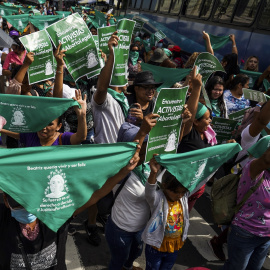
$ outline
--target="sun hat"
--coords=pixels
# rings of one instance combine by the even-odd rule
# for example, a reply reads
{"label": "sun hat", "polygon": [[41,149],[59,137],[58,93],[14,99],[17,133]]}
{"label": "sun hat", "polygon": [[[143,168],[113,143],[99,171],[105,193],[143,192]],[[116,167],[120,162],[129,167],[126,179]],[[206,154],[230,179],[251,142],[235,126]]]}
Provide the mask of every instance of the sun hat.
{"label": "sun hat", "polygon": [[163,83],[161,82],[156,82],[151,71],[143,71],[138,73],[137,72],[135,79],[133,83],[134,86],[143,85],[156,85],[157,87],[161,85]]}
{"label": "sun hat", "polygon": [[[117,142],[130,142],[134,141],[135,137],[137,134],[140,128],[139,127],[127,122],[123,123],[119,130],[118,135]],[[147,142],[148,138],[148,136],[147,134],[143,142]]]}
{"label": "sun hat", "polygon": [[162,63],[165,59],[169,58],[168,57],[162,48],[156,48],[154,52],[150,59],[150,61],[157,63]]}

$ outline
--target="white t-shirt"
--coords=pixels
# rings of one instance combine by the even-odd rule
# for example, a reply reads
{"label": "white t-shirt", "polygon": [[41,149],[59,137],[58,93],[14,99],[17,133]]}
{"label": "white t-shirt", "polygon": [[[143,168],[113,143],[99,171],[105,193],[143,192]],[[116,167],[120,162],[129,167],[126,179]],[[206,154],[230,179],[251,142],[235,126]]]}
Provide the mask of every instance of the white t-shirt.
{"label": "white t-shirt", "polygon": [[121,107],[117,101],[107,92],[107,97],[103,104],[99,105],[94,101],[94,95],[91,101],[93,115],[94,123],[94,128],[95,132],[94,139],[95,143],[99,144],[108,143],[117,143],[118,132],[122,124],[126,121]]}
{"label": "white t-shirt", "polygon": [[146,225],[149,219],[150,215],[150,208],[145,198],[145,186],[141,182],[138,176],[132,171],[131,174],[120,192],[117,197],[113,206],[111,216],[114,223],[120,228],[126,231],[131,232],[136,232],[142,230]]}

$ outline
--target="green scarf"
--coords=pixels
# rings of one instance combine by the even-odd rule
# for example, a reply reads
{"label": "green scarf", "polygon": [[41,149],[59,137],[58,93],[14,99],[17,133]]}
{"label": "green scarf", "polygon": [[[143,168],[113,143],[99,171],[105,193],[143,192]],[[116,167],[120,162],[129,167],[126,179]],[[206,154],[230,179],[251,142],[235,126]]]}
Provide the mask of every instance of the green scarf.
{"label": "green scarf", "polygon": [[217,36],[210,34],[209,33],[210,40],[213,50],[217,50],[223,47],[229,42],[230,42],[230,37],[228,36]]}
{"label": "green scarf", "polygon": [[137,63],[139,56],[139,52],[137,51],[130,51],[129,54],[129,56],[133,66],[135,66]]}
{"label": "green scarf", "polygon": [[219,106],[218,107],[218,102],[217,98],[216,100],[212,100],[211,98],[210,102],[211,101],[212,108],[212,112],[214,113],[216,117],[220,117],[221,112]]}
{"label": "green scarf", "polygon": [[256,158],[257,158],[261,157],[268,148],[269,148],[270,144],[270,135],[267,135],[260,139],[260,140],[247,150],[250,155]]}
{"label": "green scarf", "polygon": [[140,179],[142,184],[145,185],[145,184],[149,177],[150,173],[150,168],[148,164],[144,163],[142,164],[141,165],[136,167],[133,171],[139,178]]}
{"label": "green scarf", "polygon": [[245,74],[249,77],[249,88],[252,89],[253,89],[255,81],[263,74],[259,72],[255,72],[246,70],[240,69],[240,73]]}
{"label": "green scarf", "polygon": [[151,49],[150,44],[150,40],[143,40],[142,42],[144,46],[146,53],[148,53]]}
{"label": "green scarf", "polygon": [[155,157],[156,161],[161,165],[165,167],[171,174],[175,176],[178,181],[191,192],[204,180],[217,170],[221,165],[231,158],[237,153],[242,150],[239,144],[235,143],[230,143],[226,144],[218,145],[206,148],[185,153],[181,154],[163,154]]}
{"label": "green scarf", "polygon": [[141,63],[142,70],[145,71],[151,71],[153,74],[154,78],[156,82],[162,82],[162,85],[157,88],[158,93],[162,88],[171,88],[175,83],[180,81],[183,79],[190,73],[191,69],[183,69],[185,68],[177,69],[156,66],[144,63]]}
{"label": "green scarf", "polygon": [[47,126],[50,122],[54,120],[60,116],[69,108],[80,104],[72,99],[60,98],[50,98],[48,97],[44,98],[32,96],[17,95],[1,94],[0,103],[0,115],[4,117],[7,120],[7,124],[5,125],[5,129],[15,132],[23,133],[36,132]]}
{"label": "green scarf", "polygon": [[123,113],[125,117],[126,118],[128,114],[129,106],[127,99],[123,92],[121,93],[119,93],[114,90],[110,88],[107,89],[109,94],[111,94],[112,97],[118,102],[122,109]]}
{"label": "green scarf", "polygon": [[[75,210],[84,205],[89,199],[94,191],[102,187],[106,180],[115,175],[122,167],[126,166],[136,150],[136,143],[116,143],[112,144],[96,144],[90,145],[34,147],[14,149],[0,149],[0,164],[1,168],[0,173],[0,187],[4,192],[8,194],[20,204],[29,212],[33,214],[55,232],[71,217]],[[53,186],[58,186],[57,190],[53,190]],[[53,183],[55,179],[58,183]]]}

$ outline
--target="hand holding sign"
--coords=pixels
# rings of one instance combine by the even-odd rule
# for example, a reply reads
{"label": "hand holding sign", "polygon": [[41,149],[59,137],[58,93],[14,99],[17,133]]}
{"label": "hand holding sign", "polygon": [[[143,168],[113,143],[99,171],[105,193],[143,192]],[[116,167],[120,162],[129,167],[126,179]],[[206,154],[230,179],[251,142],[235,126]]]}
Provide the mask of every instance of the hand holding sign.
{"label": "hand holding sign", "polygon": [[58,46],[57,47],[57,48],[54,53],[54,56],[56,60],[57,64],[57,66],[64,66],[65,64],[63,58],[64,57],[66,56],[65,53],[67,50],[60,50],[62,44],[60,42]]}
{"label": "hand holding sign", "polygon": [[145,134],[149,134],[149,133],[154,126],[155,126],[157,122],[157,118],[161,116],[160,115],[152,113],[151,113],[147,115],[146,115],[143,120],[140,131]]}
{"label": "hand holding sign", "polygon": [[195,67],[192,70],[190,76],[191,74],[191,81],[192,89],[195,90],[201,90],[202,82],[202,75],[198,73],[197,75],[197,66],[193,66]]}
{"label": "hand holding sign", "polygon": [[116,47],[118,44],[119,37],[117,35],[117,31],[115,31],[112,35],[108,42],[108,46],[109,48],[110,54],[113,53],[113,47]]}
{"label": "hand holding sign", "polygon": [[26,66],[30,66],[34,61],[34,55],[36,55],[32,52],[28,52],[25,58],[24,63]]}
{"label": "hand holding sign", "polygon": [[184,106],[184,110],[182,114],[182,124],[184,124],[190,120],[192,116],[191,112],[189,111],[188,106],[186,103]]}
{"label": "hand holding sign", "polygon": [[160,164],[156,161],[155,156],[158,156],[158,154],[153,154],[153,157],[150,161],[149,166],[150,164],[151,173],[153,174],[157,174],[157,173],[160,169],[161,165],[160,167]]}

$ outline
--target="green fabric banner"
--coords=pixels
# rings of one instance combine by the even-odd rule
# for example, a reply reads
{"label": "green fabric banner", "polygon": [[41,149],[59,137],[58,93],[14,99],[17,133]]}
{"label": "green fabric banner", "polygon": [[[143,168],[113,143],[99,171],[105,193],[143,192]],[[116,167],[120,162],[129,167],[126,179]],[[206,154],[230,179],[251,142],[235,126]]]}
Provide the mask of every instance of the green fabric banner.
{"label": "green fabric banner", "polygon": [[216,138],[219,144],[223,142],[231,139],[233,135],[232,132],[235,130],[238,123],[238,121],[217,117],[213,117],[212,122],[211,124],[213,128],[217,135]]}
{"label": "green fabric banner", "polygon": [[218,59],[213,55],[207,52],[202,52],[204,53],[200,53],[196,60],[194,64],[194,66],[197,66],[197,72],[201,74],[202,76],[202,80],[204,85],[212,73],[217,72],[215,71],[220,71],[225,73],[224,69]]}
{"label": "green fabric banner", "polygon": [[163,84],[157,88],[158,93],[159,92],[161,88],[168,88],[172,87],[175,83],[180,81],[183,79],[190,73],[191,69],[183,69],[185,68],[177,69],[156,66],[144,63],[141,63],[142,70],[145,71],[151,71],[153,74],[154,78],[156,82],[162,82]]}
{"label": "green fabric banner", "polygon": [[55,77],[54,67],[54,61],[53,50],[51,42],[45,30],[40,30],[42,31],[35,32],[31,34],[21,37],[20,40],[28,52],[35,52],[34,58],[34,62],[30,66],[28,70],[28,76],[29,84],[33,84],[42,81],[50,79]]}
{"label": "green fabric banner", "polygon": [[107,179],[113,176],[123,167],[128,164],[136,149],[136,143],[116,143],[114,144],[67,146],[59,146],[37,147],[14,149],[0,149],[0,153],[1,157],[0,162],[1,169],[0,174],[0,189],[7,193],[25,208],[29,212],[35,215],[51,229],[56,232],[73,214],[75,210],[84,205],[90,198],[94,191],[98,189],[105,183]]}
{"label": "green fabric banner", "polygon": [[244,99],[245,98],[253,101],[260,102],[266,102],[267,100],[267,99],[264,93],[262,93],[262,92],[250,89],[243,88]]}
{"label": "green fabric banner", "polygon": [[224,163],[231,158],[237,153],[242,150],[239,144],[235,143],[231,143],[227,144],[217,145],[214,146],[181,154],[170,154],[155,156],[155,158],[159,164],[165,167],[170,173],[176,177],[179,182],[191,192],[195,189],[198,184],[208,177]]}
{"label": "green fabric banner", "polygon": [[114,63],[110,84],[112,86],[123,86],[127,85],[128,81],[128,61],[130,45],[132,35],[134,26],[136,22],[131,20],[125,19],[119,21],[117,25],[117,29],[118,33],[117,34],[119,38],[118,42],[118,46],[114,47]]}
{"label": "green fabric banner", "polygon": [[26,27],[28,25],[30,16],[28,14],[24,14],[22,15],[17,15],[3,16],[8,22],[20,32],[24,32],[23,31]]}
{"label": "green fabric banner", "polygon": [[146,155],[145,162],[147,162],[152,158],[153,154],[176,153],[181,129],[182,118],[181,115],[183,111],[187,90],[188,92],[188,86],[183,88],[175,88],[163,89],[159,92],[153,112],[159,114],[160,116],[157,120],[157,124],[152,129],[149,134],[149,138],[147,144],[147,151]]}
{"label": "green fabric banner", "polygon": [[0,116],[2,116],[6,119],[7,123],[4,128],[11,131],[20,133],[24,133],[35,132],[39,131],[46,126],[52,121],[60,116],[69,108],[73,106],[79,106],[78,102],[72,99],[60,98],[48,98],[50,97],[43,98],[34,96],[18,95],[1,94],[0,99]]}
{"label": "green fabric banner", "polygon": [[57,16],[58,15],[61,15],[63,18],[68,16],[72,14],[71,13],[70,11],[56,11]]}
{"label": "green fabric banner", "polygon": [[36,15],[34,16],[30,16],[30,19],[29,19],[32,24],[40,30],[42,30],[55,23],[63,18],[62,15],[45,15],[47,16],[41,15]]}
{"label": "green fabric banner", "polygon": [[213,50],[217,50],[223,47],[229,42],[230,42],[230,37],[228,36],[217,36],[210,34],[209,33],[210,40]]}
{"label": "green fabric banner", "polygon": [[90,31],[84,21],[79,14],[75,13],[50,26],[46,28],[46,30],[56,48],[61,41],[63,51],[64,50],[67,50],[65,54],[64,60],[68,70],[71,75],[75,81],[84,76],[96,70],[100,69],[100,66],[97,49],[92,35]]}
{"label": "green fabric banner", "polygon": [[249,88],[253,89],[255,81],[263,74],[259,72],[255,72],[246,70],[240,69],[240,73],[245,74],[249,77]]}
{"label": "green fabric banner", "polygon": [[267,135],[260,139],[260,140],[247,150],[249,154],[255,158],[260,158],[264,153],[270,146],[270,135]]}
{"label": "green fabric banner", "polygon": [[101,49],[103,53],[107,54],[108,56],[109,52],[108,42],[111,36],[116,30],[117,29],[115,25],[111,26],[105,27],[101,27],[97,29],[98,35],[99,45],[99,49]]}
{"label": "green fabric banner", "polygon": [[27,7],[27,9],[20,7],[8,6],[4,5],[0,5],[0,16],[6,16],[14,14],[18,14],[19,13],[19,9],[20,9],[24,12],[28,12],[32,10],[33,9],[28,9]]}

